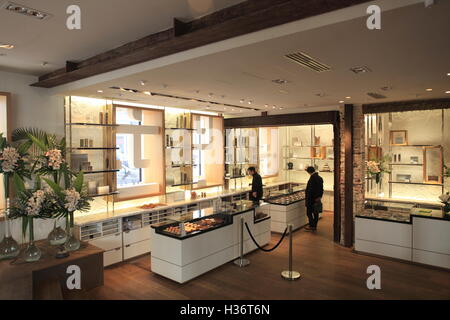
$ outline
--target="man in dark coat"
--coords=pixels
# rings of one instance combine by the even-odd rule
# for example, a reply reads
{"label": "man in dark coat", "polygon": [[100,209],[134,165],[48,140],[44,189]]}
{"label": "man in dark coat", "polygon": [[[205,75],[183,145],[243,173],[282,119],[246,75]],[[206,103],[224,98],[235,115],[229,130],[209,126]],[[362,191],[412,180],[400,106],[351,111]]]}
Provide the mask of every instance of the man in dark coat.
{"label": "man in dark coat", "polygon": [[310,231],[316,231],[319,218],[319,215],[322,211],[322,204],[321,199],[324,193],[323,186],[323,180],[316,171],[314,167],[308,167],[306,170],[310,175],[309,181],[308,181],[306,189],[306,195],[305,202],[307,210],[307,214],[309,221],[309,226],[306,227],[305,230]]}
{"label": "man in dark coat", "polygon": [[247,171],[248,171],[248,174],[252,176],[252,188],[250,196],[250,200],[251,200],[255,203],[259,203],[263,196],[263,185],[261,176],[258,174],[255,167],[249,167]]}

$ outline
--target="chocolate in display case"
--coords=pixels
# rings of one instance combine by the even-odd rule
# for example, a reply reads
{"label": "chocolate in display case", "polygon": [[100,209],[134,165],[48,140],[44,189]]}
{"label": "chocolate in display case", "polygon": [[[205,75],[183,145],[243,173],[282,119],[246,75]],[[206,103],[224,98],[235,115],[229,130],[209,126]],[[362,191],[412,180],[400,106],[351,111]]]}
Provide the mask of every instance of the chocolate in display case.
{"label": "chocolate in display case", "polygon": [[357,217],[381,220],[398,222],[411,223],[411,216],[419,216],[442,219],[444,216],[442,212],[442,209],[439,205],[423,204],[408,202],[378,201],[368,200],[365,203],[364,209]]}
{"label": "chocolate in display case", "polygon": [[179,239],[184,239],[209,231],[228,225],[232,223],[232,217],[228,214],[224,212],[214,213],[213,208],[208,208],[204,209],[192,211],[186,213],[173,215],[168,217],[166,222],[152,225],[156,233]]}
{"label": "chocolate in display case", "polygon": [[279,195],[277,196],[271,197],[265,200],[267,203],[281,205],[289,205],[294,203],[297,202],[305,200],[305,190],[298,190],[298,187],[293,190],[293,191],[283,195]]}

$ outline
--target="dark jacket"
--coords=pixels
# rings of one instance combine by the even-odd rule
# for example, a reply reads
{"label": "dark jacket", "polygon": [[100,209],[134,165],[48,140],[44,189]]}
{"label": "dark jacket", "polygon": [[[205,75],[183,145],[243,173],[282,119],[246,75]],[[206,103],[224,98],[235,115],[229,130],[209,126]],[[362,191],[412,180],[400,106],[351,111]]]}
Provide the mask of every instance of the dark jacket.
{"label": "dark jacket", "polygon": [[311,175],[306,188],[306,192],[305,197],[306,195],[305,203],[307,207],[309,206],[313,206],[315,199],[320,198],[322,197],[324,192],[323,187],[323,179],[319,176],[317,172],[315,172],[315,173]]}
{"label": "dark jacket", "polygon": [[263,185],[261,176],[257,173],[256,172],[253,176],[252,183],[252,193],[256,191],[257,195],[256,199],[251,195],[251,199],[253,200],[261,200],[263,196]]}

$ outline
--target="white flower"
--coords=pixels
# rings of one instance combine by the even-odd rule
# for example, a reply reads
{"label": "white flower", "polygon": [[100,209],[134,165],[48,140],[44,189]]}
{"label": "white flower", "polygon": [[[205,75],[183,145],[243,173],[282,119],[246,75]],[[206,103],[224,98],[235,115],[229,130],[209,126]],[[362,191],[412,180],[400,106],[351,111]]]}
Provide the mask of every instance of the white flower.
{"label": "white flower", "polygon": [[65,207],[69,212],[73,212],[77,210],[77,206],[80,199],[81,198],[79,193],[75,190],[73,189],[69,189],[64,192],[65,194]]}
{"label": "white flower", "polygon": [[0,160],[2,160],[1,164],[2,168],[2,171],[6,173],[14,172],[15,167],[17,166],[17,162],[19,161],[20,157],[20,155],[15,148],[11,147],[7,147],[5,148],[4,148],[2,153],[0,153]]}
{"label": "white flower", "polygon": [[450,195],[447,193],[448,194],[444,194],[440,196],[439,195],[439,199],[444,203],[448,203],[450,199]]}
{"label": "white flower", "polygon": [[366,164],[369,172],[372,174],[376,174],[381,172],[380,163],[378,162],[372,161],[368,161]]}
{"label": "white flower", "polygon": [[39,191],[34,192],[27,202],[27,206],[26,211],[28,216],[38,216],[42,207],[42,203],[44,202],[45,198],[45,192],[41,190],[37,190]]}
{"label": "white flower", "polygon": [[61,150],[57,149],[52,149],[48,151],[47,151],[45,155],[47,158],[48,156],[48,166],[55,170],[59,170],[60,169],[60,165],[64,162],[63,161],[61,153]]}

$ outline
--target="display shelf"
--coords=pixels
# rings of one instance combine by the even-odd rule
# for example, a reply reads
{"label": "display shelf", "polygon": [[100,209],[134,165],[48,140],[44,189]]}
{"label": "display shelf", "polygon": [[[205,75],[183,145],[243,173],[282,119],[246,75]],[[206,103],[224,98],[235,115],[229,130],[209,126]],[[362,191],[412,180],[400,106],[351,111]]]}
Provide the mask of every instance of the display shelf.
{"label": "display shelf", "polygon": [[113,173],[121,171],[118,169],[108,169],[106,170],[100,170],[86,171],[80,170],[85,174],[94,174],[109,173]]}
{"label": "display shelf", "polygon": [[87,123],[79,122],[76,122],[72,123],[65,123],[65,126],[84,126],[101,127],[117,127],[120,125],[116,124],[111,124],[93,123]]}
{"label": "display shelf", "polygon": [[434,186],[438,186],[442,187],[443,185],[444,184],[434,183],[429,183],[411,182],[393,181],[388,181],[388,183],[393,184],[404,184],[417,185]]}
{"label": "display shelf", "polygon": [[93,194],[88,196],[94,198],[100,197],[103,197],[115,195],[118,195],[119,193],[118,191],[114,191],[116,192],[112,192],[103,194]]}
{"label": "display shelf", "polygon": [[423,166],[423,164],[421,163],[416,163],[418,164],[412,163],[389,163],[389,165],[394,166]]}
{"label": "display shelf", "polygon": [[165,128],[165,130],[182,130],[193,131],[196,129],[190,128]]}
{"label": "display shelf", "polygon": [[86,150],[84,151],[93,150],[103,151],[106,150],[117,150],[120,148],[116,147],[72,147],[71,150]]}

